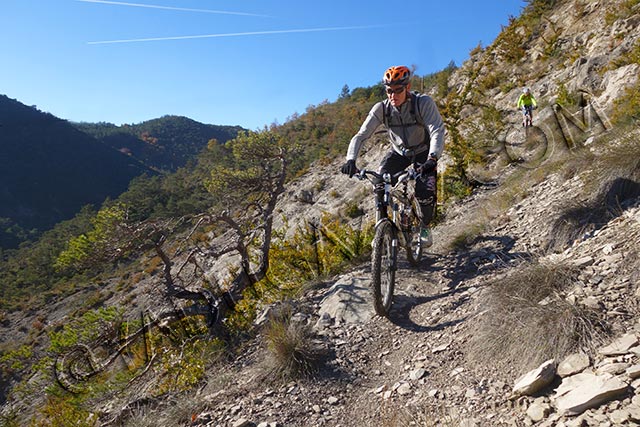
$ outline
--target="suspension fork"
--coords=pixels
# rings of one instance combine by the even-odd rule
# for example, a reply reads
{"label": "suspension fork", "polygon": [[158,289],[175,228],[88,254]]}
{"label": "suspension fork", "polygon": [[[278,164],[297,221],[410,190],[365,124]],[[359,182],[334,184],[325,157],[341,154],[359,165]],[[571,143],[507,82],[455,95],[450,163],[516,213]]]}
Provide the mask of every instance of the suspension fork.
{"label": "suspension fork", "polygon": [[399,250],[399,234],[398,230],[396,226],[390,218],[385,215],[381,218],[377,218],[375,226],[376,230],[380,227],[383,223],[388,221],[391,227],[391,246],[390,259],[391,263],[390,268],[393,271],[397,271],[397,262]]}
{"label": "suspension fork", "polygon": [[392,232],[391,265],[391,271],[397,271],[398,257],[399,247],[398,232],[393,223],[392,224]]}

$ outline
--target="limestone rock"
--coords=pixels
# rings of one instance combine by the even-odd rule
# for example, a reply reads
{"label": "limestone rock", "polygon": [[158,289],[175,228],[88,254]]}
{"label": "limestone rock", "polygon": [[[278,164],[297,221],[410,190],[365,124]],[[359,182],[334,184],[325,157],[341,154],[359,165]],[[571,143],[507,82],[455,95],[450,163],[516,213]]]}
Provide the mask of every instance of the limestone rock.
{"label": "limestone rock", "polygon": [[558,388],[554,397],[555,405],[558,412],[562,415],[578,415],[588,409],[596,407],[603,403],[617,398],[625,394],[628,385],[618,378],[610,375],[597,375],[590,373],[582,373],[574,376],[565,378],[562,383]]}
{"label": "limestone rock", "polygon": [[542,365],[519,378],[513,388],[512,392],[514,396],[525,395],[531,395],[541,390],[552,382],[556,374],[556,366],[555,361],[552,359],[543,363]]}
{"label": "limestone rock", "polygon": [[537,402],[537,401],[530,405],[526,412],[527,416],[534,422],[539,422],[546,418],[549,414],[551,410],[550,404],[543,402]]}
{"label": "limestone rock", "polygon": [[370,293],[365,280],[356,277],[342,276],[328,291],[321,303],[320,309],[318,313],[321,319],[332,318],[336,324],[344,324],[363,323],[369,320],[373,315],[372,305],[369,297]]}
{"label": "limestone rock", "polygon": [[558,375],[563,378],[580,372],[587,368],[590,365],[589,356],[583,353],[574,353],[566,358],[558,365],[557,372]]}
{"label": "limestone rock", "polygon": [[629,350],[638,344],[638,337],[634,334],[627,334],[619,338],[609,345],[598,350],[600,354],[606,356],[614,356],[627,354]]}
{"label": "limestone rock", "polygon": [[597,368],[597,374],[609,374],[616,375],[620,374],[624,372],[629,368],[629,364],[621,362],[619,363],[613,363],[605,364]]}
{"label": "limestone rock", "polygon": [[232,425],[234,427],[248,427],[252,424],[249,420],[242,418],[235,420]]}
{"label": "limestone rock", "polygon": [[631,380],[636,379],[640,377],[640,365],[634,365],[627,368],[626,373],[629,377]]}

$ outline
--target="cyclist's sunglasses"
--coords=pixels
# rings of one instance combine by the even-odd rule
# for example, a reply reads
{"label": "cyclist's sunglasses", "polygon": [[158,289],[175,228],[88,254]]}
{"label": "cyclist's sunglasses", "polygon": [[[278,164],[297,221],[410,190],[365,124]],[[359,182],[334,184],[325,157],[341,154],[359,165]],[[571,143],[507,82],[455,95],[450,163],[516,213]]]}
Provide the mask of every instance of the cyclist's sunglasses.
{"label": "cyclist's sunglasses", "polygon": [[399,94],[403,92],[406,88],[405,86],[401,86],[401,87],[394,89],[393,89],[389,87],[385,89],[385,90],[388,95],[395,94]]}

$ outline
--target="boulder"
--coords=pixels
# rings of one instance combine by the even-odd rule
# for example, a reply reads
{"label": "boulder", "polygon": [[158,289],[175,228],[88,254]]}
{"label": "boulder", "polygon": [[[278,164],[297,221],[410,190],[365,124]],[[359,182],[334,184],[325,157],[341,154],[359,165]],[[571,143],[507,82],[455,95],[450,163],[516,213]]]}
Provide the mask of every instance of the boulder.
{"label": "boulder", "polygon": [[370,299],[370,291],[368,287],[368,279],[347,276],[343,276],[328,290],[320,305],[319,314],[321,319],[331,318],[337,324],[346,324],[363,323],[371,319],[373,315],[373,306]]}

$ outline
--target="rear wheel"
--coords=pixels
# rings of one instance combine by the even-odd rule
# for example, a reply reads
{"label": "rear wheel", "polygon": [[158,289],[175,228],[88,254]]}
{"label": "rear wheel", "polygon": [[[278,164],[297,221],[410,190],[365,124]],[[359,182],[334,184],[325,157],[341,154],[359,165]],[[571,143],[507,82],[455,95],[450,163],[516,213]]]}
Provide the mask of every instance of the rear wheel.
{"label": "rear wheel", "polygon": [[373,241],[372,262],[373,290],[374,308],[377,314],[381,316],[388,316],[393,300],[393,295],[395,283],[395,277],[397,253],[397,239],[394,227],[389,220],[383,220],[377,227]]}

